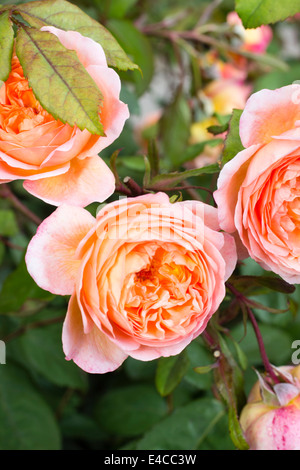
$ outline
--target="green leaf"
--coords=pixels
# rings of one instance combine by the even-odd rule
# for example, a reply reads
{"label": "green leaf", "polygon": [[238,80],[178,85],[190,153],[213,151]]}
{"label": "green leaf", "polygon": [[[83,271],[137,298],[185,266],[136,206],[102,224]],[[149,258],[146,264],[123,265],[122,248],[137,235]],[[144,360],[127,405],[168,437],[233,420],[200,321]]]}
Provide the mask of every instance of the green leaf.
{"label": "green leaf", "polygon": [[239,133],[239,126],[240,118],[242,114],[243,110],[234,109],[231,119],[229,123],[229,130],[226,138],[225,143],[222,159],[222,166],[233,158],[241,151],[245,148],[242,145]]}
{"label": "green leaf", "polygon": [[0,264],[2,263],[5,253],[5,246],[3,242],[1,240],[0,243]]}
{"label": "green leaf", "polygon": [[[272,325],[260,324],[259,327],[263,338],[266,351],[269,359],[271,363],[278,365],[284,364],[290,362],[291,358],[291,345],[294,338],[281,328],[276,327]],[[240,324],[232,328],[231,333],[233,338],[239,343],[241,348],[248,359],[249,366],[262,364],[262,361],[259,350],[256,337],[251,324],[247,323],[247,334],[244,336],[244,326]]]}
{"label": "green leaf", "polygon": [[219,173],[220,169],[218,164],[213,164],[205,167],[189,170],[184,171],[179,173],[180,172],[176,172],[165,174],[160,174],[155,177],[150,181],[149,188],[156,190],[173,187],[184,180],[191,177],[196,177],[205,174],[210,174]]}
{"label": "green leaf", "polygon": [[223,417],[219,419],[211,431],[206,437],[203,441],[199,447],[199,450],[235,450],[235,448],[229,434],[228,429],[228,416],[224,413]]}
{"label": "green leaf", "polygon": [[0,366],[0,450],[60,450],[60,434],[54,416],[46,403],[36,390],[23,370],[17,367],[11,363]]}
{"label": "green leaf", "polygon": [[232,283],[238,288],[245,286],[246,288],[252,285],[257,286],[262,286],[278,292],[289,294],[293,293],[295,290],[295,286],[288,283],[282,279],[278,277],[266,276],[240,276],[232,279]]}
{"label": "green leaf", "polygon": [[164,358],[164,357],[159,360],[155,380],[156,387],[161,396],[166,396],[172,392],[180,382],[187,371],[190,363],[186,352],[184,350],[180,355],[174,356]]}
{"label": "green leaf", "polygon": [[104,135],[102,125],[99,118],[100,108],[102,104],[102,94],[79,60],[75,51],[68,50],[62,45],[56,36],[51,33],[37,30],[24,26],[18,31],[16,43],[16,52],[31,87],[40,104],[55,118],[68,123],[72,126],[77,125],[81,130],[86,129],[94,134]]}
{"label": "green leaf", "polygon": [[35,282],[28,273],[24,259],[17,268],[17,269],[10,274],[8,276],[5,280],[0,295],[0,314],[8,314],[16,312],[21,308],[26,300],[30,299],[49,300],[54,296],[38,287]]}
{"label": "green leaf", "polygon": [[[23,353],[23,357],[29,369],[33,369],[47,379],[52,383],[62,387],[69,387],[80,390],[85,391],[87,387],[87,379],[86,374],[71,361],[66,361],[62,348],[62,328],[61,324],[50,324],[50,325],[29,329],[19,338],[20,346]],[[53,309],[53,318],[60,315]]]}
{"label": "green leaf", "polygon": [[219,135],[227,131],[228,130],[229,122],[227,122],[221,125],[214,125],[207,127],[207,131],[213,134],[214,135]]}
{"label": "green leaf", "polygon": [[243,434],[238,418],[236,412],[234,408],[230,407],[229,410],[228,416],[229,424],[229,431],[232,441],[237,448],[237,449],[242,450],[248,450],[249,446],[245,440]]}
{"label": "green leaf", "polygon": [[10,13],[8,11],[4,11],[4,12],[0,14],[0,81],[6,81],[9,75],[11,68],[11,63],[13,51],[14,41],[14,33],[13,29],[12,24],[9,17]]}
{"label": "green leaf", "polygon": [[174,101],[167,107],[160,121],[160,130],[162,137],[162,143],[164,155],[170,159],[174,166],[178,166],[185,160],[184,155],[190,136],[191,112],[187,101],[180,90],[175,97]]}
{"label": "green leaf", "polygon": [[120,19],[126,15],[127,11],[133,6],[137,3],[137,0],[116,0],[109,2],[109,7],[108,14],[110,18],[118,18]]}
{"label": "green leaf", "polygon": [[112,19],[106,25],[118,42],[129,56],[132,57],[142,73],[135,71],[132,76],[136,89],[138,95],[142,95],[148,88],[153,76],[154,70],[154,58],[151,44],[147,37],[140,32],[130,21],[126,20]]}
{"label": "green leaf", "polygon": [[180,158],[180,164],[193,160],[203,152],[206,146],[207,145],[211,147],[214,147],[218,145],[223,143],[223,139],[217,138],[213,138],[215,139],[206,140],[202,142],[196,143],[185,148]]}
{"label": "green leaf", "polygon": [[197,400],[193,401],[186,405],[178,408],[170,415],[154,426],[144,436],[139,442],[137,446],[137,450],[145,450],[149,449],[154,450],[192,450],[197,449],[204,439],[210,433],[214,426],[224,413],[224,409],[221,403],[214,399],[206,398],[202,398]]}
{"label": "green leaf", "polygon": [[91,18],[75,5],[63,0],[49,0],[47,1],[40,1],[30,2],[20,6],[16,7],[16,11],[31,25],[39,29],[44,25],[50,25],[67,31],[70,30],[76,31],[85,36],[89,37],[99,43],[103,48],[107,59],[108,65],[115,67],[121,70],[131,70],[139,68],[127,56],[124,51],[108,30]]}
{"label": "green leaf", "polygon": [[127,437],[132,436],[136,436],[146,431],[159,421],[162,417],[166,415],[167,409],[165,401],[151,386],[138,384],[125,387],[112,389],[106,394],[101,397],[96,406],[96,417],[104,430],[109,433]]}
{"label": "green leaf", "polygon": [[208,349],[201,344],[200,344],[199,340],[195,340],[188,345],[186,349],[191,365],[189,370],[184,377],[184,381],[194,388],[194,387],[199,390],[210,390],[212,383],[212,373],[208,371],[207,373],[203,374],[199,374],[196,369],[201,368],[205,368],[209,367],[211,370],[211,364],[214,359],[212,355]]}
{"label": "green leaf", "polygon": [[300,12],[300,0],[289,0],[285,2],[281,0],[236,0],[236,10],[243,22],[244,28],[255,28],[263,24],[275,23],[275,22],[283,20],[288,17]]}
{"label": "green leaf", "polygon": [[2,209],[4,210],[0,210],[0,234],[1,236],[10,237],[16,235],[18,232],[18,226],[14,212],[10,210],[6,210]]}

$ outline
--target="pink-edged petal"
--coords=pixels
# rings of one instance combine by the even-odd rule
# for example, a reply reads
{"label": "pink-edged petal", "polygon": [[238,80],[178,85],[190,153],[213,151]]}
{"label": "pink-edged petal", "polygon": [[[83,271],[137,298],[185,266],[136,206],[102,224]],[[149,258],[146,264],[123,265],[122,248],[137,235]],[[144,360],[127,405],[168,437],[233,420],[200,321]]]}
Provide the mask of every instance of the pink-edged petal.
{"label": "pink-edged petal", "polygon": [[63,327],[63,348],[67,360],[72,360],[82,369],[87,372],[101,374],[116,370],[123,362],[127,358],[127,354],[112,342],[107,335],[102,332],[95,326],[89,333],[85,334],[83,331],[82,317],[75,294],[70,299],[67,315]]}
{"label": "pink-edged petal", "polygon": [[262,144],[271,141],[273,136],[279,136],[285,132],[295,127],[295,123],[300,119],[300,84],[294,84],[274,90],[263,89],[252,95],[248,100],[240,120],[240,135],[242,143],[246,148],[256,144]]}
{"label": "pink-edged petal", "polygon": [[83,159],[75,158],[70,163],[70,168],[68,172],[64,174],[50,178],[33,181],[26,180],[23,185],[28,192],[50,204],[56,205],[67,204],[77,206],[84,207],[95,201],[102,202],[106,200],[115,190],[115,180],[113,174],[109,168],[99,156],[94,156]]}
{"label": "pink-edged petal", "polygon": [[237,262],[237,250],[235,240],[233,236],[226,233],[223,234],[224,238],[224,244],[220,252],[225,261],[225,268],[226,268],[224,281],[225,280],[226,281],[231,275],[233,272],[236,266]]}
{"label": "pink-edged petal", "polygon": [[67,206],[62,206],[57,209],[39,226],[36,234],[29,243],[26,255],[26,262],[28,271],[33,278],[40,287],[55,294],[62,295],[68,295],[72,294],[75,288],[76,277],[80,264],[80,260],[76,254],[76,250],[80,242],[85,236],[95,223],[95,219],[89,212],[82,208]]}
{"label": "pink-edged petal", "polygon": [[100,65],[107,66],[107,63],[104,51],[101,45],[90,38],[82,35],[75,31],[64,31],[55,27],[51,26],[45,26],[41,28],[41,31],[47,31],[57,36],[62,45],[68,49],[76,51],[79,59],[85,68],[89,65]]}
{"label": "pink-edged petal", "polygon": [[106,67],[94,65],[91,65],[86,68],[88,72],[102,92],[104,99],[104,103],[100,113],[100,118],[104,128],[105,136],[100,138],[91,150],[94,153],[98,153],[117,139],[122,132],[125,122],[129,117],[129,112],[127,104],[123,103],[119,98],[121,88],[121,84],[119,76],[113,69]]}
{"label": "pink-edged petal", "polygon": [[234,215],[238,197],[239,190],[244,180],[250,163],[257,150],[260,148],[260,145],[254,145],[240,152],[224,166],[220,173],[217,184],[217,189],[214,193],[214,198],[218,206],[218,215],[220,227],[227,232],[232,233],[236,231],[234,220]]}

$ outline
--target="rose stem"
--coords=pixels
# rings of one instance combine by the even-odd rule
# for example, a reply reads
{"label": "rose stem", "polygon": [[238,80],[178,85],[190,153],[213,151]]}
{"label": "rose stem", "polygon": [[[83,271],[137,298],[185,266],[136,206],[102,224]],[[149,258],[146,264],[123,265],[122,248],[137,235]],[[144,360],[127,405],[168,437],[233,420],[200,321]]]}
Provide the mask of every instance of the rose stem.
{"label": "rose stem", "polygon": [[247,303],[248,299],[233,286],[227,282],[226,286],[230,289],[240,302],[244,304],[246,308],[248,316],[252,324],[257,340],[260,352],[261,357],[266,371],[275,383],[279,383],[279,379],[274,372],[272,367],[269,361],[265,348],[262,336],[255,317],[252,311]]}
{"label": "rose stem", "polygon": [[61,322],[64,320],[65,316],[66,315],[62,316],[56,317],[50,319],[37,321],[23,326],[13,332],[8,334],[3,340],[6,343],[20,336],[26,332],[27,330],[41,327]]}
{"label": "rose stem", "polygon": [[144,194],[144,190],[130,177],[128,176],[124,178],[123,181],[127,187],[131,190],[132,196],[139,196],[143,194]]}
{"label": "rose stem", "polygon": [[266,371],[275,383],[279,383],[280,382],[278,378],[274,372],[272,367],[269,361],[265,348],[262,336],[260,331],[255,317],[248,305],[246,305],[247,313],[250,320],[252,324],[257,340],[260,351],[261,356],[263,361],[264,367]]}
{"label": "rose stem", "polygon": [[3,184],[2,187],[1,196],[5,198],[9,199],[13,206],[26,216],[31,220],[37,225],[41,224],[42,220],[26,207],[12,192],[9,187],[5,184]]}

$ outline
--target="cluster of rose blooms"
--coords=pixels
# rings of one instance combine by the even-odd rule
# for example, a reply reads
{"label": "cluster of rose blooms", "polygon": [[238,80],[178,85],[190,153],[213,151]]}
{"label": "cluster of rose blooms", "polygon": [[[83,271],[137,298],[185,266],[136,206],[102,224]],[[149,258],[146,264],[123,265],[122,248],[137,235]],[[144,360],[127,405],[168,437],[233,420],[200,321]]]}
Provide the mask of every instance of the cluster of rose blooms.
{"label": "cluster of rose blooms", "polygon": [[[240,123],[240,136],[245,149],[224,166],[218,178],[218,187],[214,194],[217,208],[198,201],[171,202],[165,192],[151,193],[131,198],[122,198],[99,209],[96,218],[85,208],[89,203],[106,201],[115,191],[114,175],[98,154],[118,137],[129,115],[127,106],[119,100],[120,81],[116,72],[108,67],[101,46],[76,32],[67,32],[48,26],[48,31],[56,35],[66,48],[75,50],[80,60],[103,94],[104,102],[100,116],[106,136],[98,136],[56,120],[41,108],[27,82],[17,57],[13,57],[11,74],[0,90],[0,173],[1,183],[22,179],[27,191],[57,208],[39,227],[28,247],[26,261],[29,273],[42,288],[58,295],[70,295],[69,307],[63,327],[63,348],[67,358],[89,373],[105,373],[117,369],[128,356],[144,361],[178,354],[195,338],[202,333],[225,297],[225,282],[234,271],[238,258],[251,257],[265,269],[273,271],[290,283],[300,283],[300,85],[292,85],[274,91],[264,90],[252,95],[246,104]],[[300,368],[287,377],[286,372],[281,386],[277,386],[272,404],[263,403],[263,395],[253,395],[242,420],[243,429],[251,448],[300,448]]]}

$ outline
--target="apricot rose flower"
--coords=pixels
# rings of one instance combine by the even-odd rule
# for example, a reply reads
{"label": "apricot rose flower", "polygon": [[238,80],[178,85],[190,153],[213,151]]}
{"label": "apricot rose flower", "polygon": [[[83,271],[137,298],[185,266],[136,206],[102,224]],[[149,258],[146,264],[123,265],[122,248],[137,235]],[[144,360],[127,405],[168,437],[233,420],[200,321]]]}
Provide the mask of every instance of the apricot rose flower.
{"label": "apricot rose flower", "polygon": [[102,202],[114,192],[115,183],[113,174],[98,154],[104,148],[113,142],[121,132],[128,115],[128,106],[119,100],[120,80],[116,72],[108,67],[103,49],[98,43],[73,31],[66,32],[53,27],[44,27],[43,30],[53,33],[67,49],[75,50],[83,65],[103,94],[103,104],[100,117],[106,136],[93,135],[89,132],[54,119],[48,112],[44,110],[36,99],[24,75],[18,59],[15,55],[12,60],[12,69],[7,81],[0,88],[0,182],[8,182],[20,179],[25,180],[24,186],[27,191],[53,205],[67,204],[85,206],[94,201]]}
{"label": "apricot rose flower", "polygon": [[221,228],[229,233],[237,232],[245,250],[241,257],[249,255],[265,269],[275,272],[289,283],[300,283],[300,125],[300,85],[294,84],[275,90],[262,90],[252,95],[248,101],[240,119],[240,137],[245,148],[223,167],[218,178],[218,189],[214,194],[218,207],[219,219]]}
{"label": "apricot rose flower", "polygon": [[77,207],[61,206],[41,224],[36,234],[30,242],[26,256],[27,269],[39,286],[55,294],[71,295],[68,312],[63,326],[63,347],[67,359],[71,359],[84,370],[93,373],[103,373],[117,369],[128,356],[147,361],[163,356],[176,355],[201,333],[225,296],[225,281],[233,271],[236,263],[236,251],[233,236],[219,232],[216,208],[194,201],[186,201],[172,204],[165,193],[157,193],[121,200],[108,204],[99,211],[96,220],[87,210]]}

